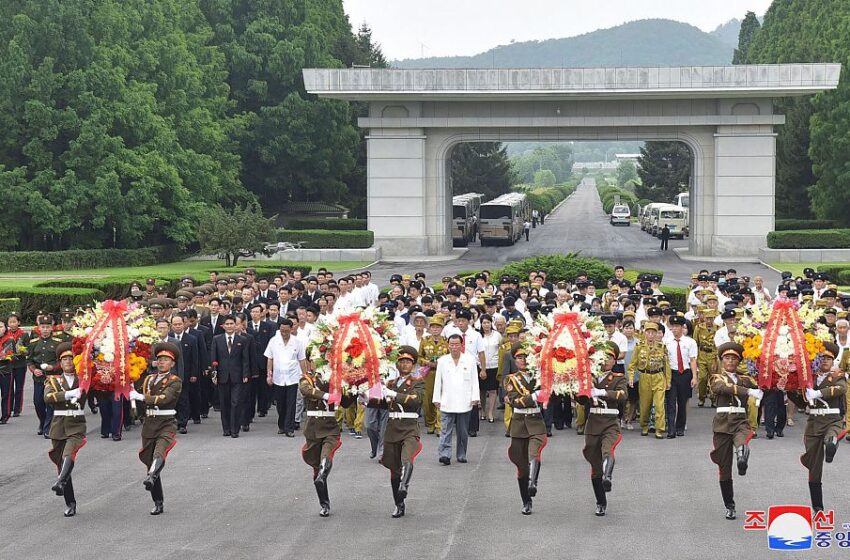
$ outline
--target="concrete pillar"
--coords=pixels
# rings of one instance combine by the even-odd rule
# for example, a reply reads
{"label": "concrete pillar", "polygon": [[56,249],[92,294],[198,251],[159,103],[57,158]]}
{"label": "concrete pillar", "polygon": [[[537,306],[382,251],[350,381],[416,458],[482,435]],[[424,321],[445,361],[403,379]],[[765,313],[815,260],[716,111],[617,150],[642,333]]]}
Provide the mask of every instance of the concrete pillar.
{"label": "concrete pillar", "polygon": [[368,228],[374,232],[376,246],[381,248],[384,258],[429,254],[426,233],[426,213],[425,148],[426,138],[421,129],[371,129],[368,137],[367,192]]}
{"label": "concrete pillar", "polygon": [[719,126],[715,135],[715,153],[714,234],[712,240],[712,255],[717,257],[750,256],[758,254],[759,249],[766,246],[766,236],[774,227],[775,161],[775,136],[771,126]]}

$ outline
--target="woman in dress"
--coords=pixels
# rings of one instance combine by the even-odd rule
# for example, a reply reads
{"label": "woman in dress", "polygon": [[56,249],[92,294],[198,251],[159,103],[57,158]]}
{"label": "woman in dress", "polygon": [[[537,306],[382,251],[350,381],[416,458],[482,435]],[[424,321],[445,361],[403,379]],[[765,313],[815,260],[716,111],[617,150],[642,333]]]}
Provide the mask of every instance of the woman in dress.
{"label": "woman in dress", "polygon": [[485,404],[481,416],[481,420],[487,419],[488,423],[493,423],[497,400],[498,380],[497,380],[499,349],[502,342],[502,335],[493,327],[493,318],[485,313],[480,320],[485,355],[486,377],[480,380],[481,402]]}

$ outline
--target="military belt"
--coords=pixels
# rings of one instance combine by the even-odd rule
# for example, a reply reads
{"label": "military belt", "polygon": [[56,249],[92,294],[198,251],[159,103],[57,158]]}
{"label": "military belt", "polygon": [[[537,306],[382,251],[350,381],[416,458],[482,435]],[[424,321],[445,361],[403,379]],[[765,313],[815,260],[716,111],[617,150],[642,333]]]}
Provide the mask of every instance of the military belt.
{"label": "military belt", "polygon": [[703,352],[710,352],[712,353],[717,351],[717,348],[714,346],[701,346],[700,345],[699,350]]}
{"label": "military belt", "polygon": [[639,373],[644,374],[651,374],[649,375],[657,374],[663,372],[663,370],[656,370],[654,371],[642,371]]}
{"label": "military belt", "polygon": [[145,411],[147,416],[163,416],[176,415],[176,410],[172,409],[165,409],[161,410],[157,409],[149,409]]}
{"label": "military belt", "polygon": [[512,411],[513,414],[527,415],[531,415],[539,413],[541,411],[537,408],[514,408]]}
{"label": "military belt", "polygon": [[390,420],[391,419],[418,419],[419,414],[414,412],[390,412],[388,416]]}
{"label": "military belt", "polygon": [[619,415],[619,409],[600,408],[590,408],[590,414],[607,415]]}
{"label": "military belt", "polygon": [[307,416],[318,417],[335,417],[335,412],[333,411],[311,410],[307,410]]}
{"label": "military belt", "polygon": [[745,407],[741,407],[726,406],[728,407],[716,407],[716,413],[731,413],[744,414],[747,412]]}
{"label": "military belt", "polygon": [[54,416],[85,416],[85,412],[82,410],[54,410],[53,413]]}
{"label": "military belt", "polygon": [[836,408],[815,408],[809,410],[809,414],[818,416],[823,415],[836,414],[840,414],[840,409]]}

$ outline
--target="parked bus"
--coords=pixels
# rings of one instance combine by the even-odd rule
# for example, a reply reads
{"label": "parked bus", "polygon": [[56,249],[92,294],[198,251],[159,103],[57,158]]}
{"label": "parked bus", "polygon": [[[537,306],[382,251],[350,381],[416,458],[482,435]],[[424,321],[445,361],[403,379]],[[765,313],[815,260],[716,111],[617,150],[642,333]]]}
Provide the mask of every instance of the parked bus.
{"label": "parked bus", "polygon": [[469,193],[453,196],[452,238],[454,246],[467,246],[469,242],[474,242],[478,233],[478,227],[480,218],[479,213],[482,195],[477,193]]}
{"label": "parked bus", "polygon": [[685,208],[689,208],[689,192],[684,192],[686,193],[681,193],[677,195],[674,201],[674,205]]}
{"label": "parked bus", "polygon": [[659,236],[661,231],[666,224],[669,229],[671,238],[677,237],[684,239],[688,226],[686,211],[683,207],[670,204],[663,204],[653,208],[650,213],[650,223],[649,230],[652,235]]}
{"label": "parked bus", "polygon": [[639,217],[639,221],[642,231],[651,231],[650,227],[651,223],[650,221],[651,215],[652,210],[657,207],[662,205],[665,203],[650,203],[645,206],[641,207]]}
{"label": "parked bus", "polygon": [[531,218],[531,209],[526,195],[522,193],[508,193],[481,205],[480,210],[480,226],[479,233],[482,246],[489,244],[501,243],[514,244],[523,235],[523,223]]}

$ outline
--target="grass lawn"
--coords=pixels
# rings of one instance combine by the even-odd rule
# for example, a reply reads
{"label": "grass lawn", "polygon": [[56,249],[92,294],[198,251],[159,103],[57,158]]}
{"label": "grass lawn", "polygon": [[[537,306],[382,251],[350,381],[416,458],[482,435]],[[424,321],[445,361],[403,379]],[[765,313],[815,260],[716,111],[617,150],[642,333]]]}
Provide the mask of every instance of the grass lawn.
{"label": "grass lawn", "polygon": [[371,263],[362,261],[318,262],[254,261],[241,261],[237,267],[225,268],[220,260],[210,261],[197,261],[193,260],[168,263],[158,265],[134,267],[105,268],[85,270],[45,271],[29,272],[0,273],[0,289],[28,288],[44,280],[57,279],[108,277],[126,278],[133,277],[142,280],[149,276],[178,276],[191,273],[201,283],[206,282],[209,271],[215,270],[222,274],[242,272],[248,267],[281,267],[310,266],[314,271],[322,266],[333,272],[361,269]]}

